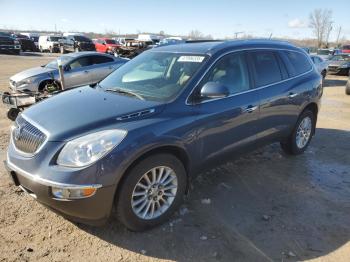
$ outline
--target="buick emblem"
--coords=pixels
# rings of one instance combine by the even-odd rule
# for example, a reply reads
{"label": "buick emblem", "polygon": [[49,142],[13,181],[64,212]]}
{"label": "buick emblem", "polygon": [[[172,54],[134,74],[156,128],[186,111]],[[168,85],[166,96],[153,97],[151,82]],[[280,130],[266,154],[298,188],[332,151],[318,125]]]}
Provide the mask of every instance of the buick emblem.
{"label": "buick emblem", "polygon": [[18,126],[14,131],[14,137],[16,141],[20,139],[22,130],[23,130],[23,127]]}

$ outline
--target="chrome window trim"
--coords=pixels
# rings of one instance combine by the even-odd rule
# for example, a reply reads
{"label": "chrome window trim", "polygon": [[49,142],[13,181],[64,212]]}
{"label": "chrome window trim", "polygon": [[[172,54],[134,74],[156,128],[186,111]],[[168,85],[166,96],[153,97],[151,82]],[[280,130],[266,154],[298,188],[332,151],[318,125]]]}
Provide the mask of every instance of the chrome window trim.
{"label": "chrome window trim", "polygon": [[17,148],[13,140],[13,131],[15,128],[15,126],[11,126],[10,142],[13,146],[14,150],[19,154],[24,157],[30,158],[35,156],[36,154],[40,152],[40,150],[44,147],[47,142],[49,138],[50,133],[45,129],[43,128],[34,121],[30,119],[23,114],[21,114],[22,119],[23,118],[32,125],[38,129],[45,134],[46,138],[39,148],[33,153],[27,153],[22,151]]}
{"label": "chrome window trim", "polygon": [[31,174],[13,164],[9,159],[9,155],[7,153],[7,160],[6,162],[9,168],[13,171],[32,181],[40,184],[43,185],[51,187],[55,187],[69,189],[78,189],[91,188],[95,188],[97,189],[102,187],[102,185],[100,184],[86,184],[82,185],[74,184],[69,184],[58,182],[42,178],[38,175]]}
{"label": "chrome window trim", "polygon": [[[197,82],[193,88],[188,96],[187,96],[185,104],[189,106],[192,106],[201,104],[209,102],[215,101],[232,97],[258,90],[259,90],[278,84],[288,81],[289,81],[307,74],[308,74],[316,69],[314,64],[310,62],[311,58],[307,56],[307,55],[300,51],[280,48],[247,48],[245,49],[241,49],[228,51],[219,56],[218,58],[214,60],[211,64],[206,70],[201,77]],[[192,95],[194,91],[198,86],[203,79],[208,73],[216,63],[219,60],[224,56],[234,53],[244,51],[253,51],[256,50],[266,50],[277,51],[275,50],[282,51],[287,51],[296,52],[301,54],[305,56],[309,62],[311,66],[310,70],[301,74],[276,82],[266,85],[252,89],[229,95],[229,96],[221,98],[215,98],[200,102],[195,104],[189,103],[189,99]]]}

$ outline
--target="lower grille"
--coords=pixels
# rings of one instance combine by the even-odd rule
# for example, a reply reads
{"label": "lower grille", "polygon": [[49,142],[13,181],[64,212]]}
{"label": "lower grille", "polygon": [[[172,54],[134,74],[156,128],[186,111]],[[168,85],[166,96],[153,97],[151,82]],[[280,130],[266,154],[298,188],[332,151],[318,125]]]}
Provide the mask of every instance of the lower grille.
{"label": "lower grille", "polygon": [[16,126],[12,132],[12,139],[15,147],[20,151],[27,154],[34,155],[39,150],[46,140],[47,136],[43,132],[20,116],[18,116],[16,120]]}

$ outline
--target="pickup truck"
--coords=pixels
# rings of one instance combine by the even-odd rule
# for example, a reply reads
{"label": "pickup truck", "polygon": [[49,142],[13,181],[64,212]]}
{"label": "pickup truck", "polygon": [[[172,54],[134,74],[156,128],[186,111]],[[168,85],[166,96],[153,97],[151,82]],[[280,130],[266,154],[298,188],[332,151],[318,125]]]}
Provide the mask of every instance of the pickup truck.
{"label": "pickup truck", "polygon": [[2,32],[0,32],[0,52],[13,53],[19,55],[20,53],[21,47],[19,41],[16,40],[12,38],[10,34]]}
{"label": "pickup truck", "polygon": [[95,45],[92,41],[92,40],[84,36],[80,35],[68,35],[59,40],[60,51],[62,55],[63,54],[67,52],[91,51],[95,51]]}

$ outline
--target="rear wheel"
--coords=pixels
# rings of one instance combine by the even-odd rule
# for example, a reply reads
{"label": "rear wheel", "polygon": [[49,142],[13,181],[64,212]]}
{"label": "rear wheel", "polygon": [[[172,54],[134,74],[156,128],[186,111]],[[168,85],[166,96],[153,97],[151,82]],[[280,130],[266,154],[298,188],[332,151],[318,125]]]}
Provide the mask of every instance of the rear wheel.
{"label": "rear wheel", "polygon": [[291,155],[296,155],[301,154],[305,151],[308,146],[315,131],[316,117],[313,112],[309,110],[305,110],[299,117],[299,118],[292,133],[289,138],[285,141],[281,142],[281,146],[284,152]]}
{"label": "rear wheel", "polygon": [[117,215],[119,220],[129,229],[135,231],[142,231],[153,227],[166,221],[179,206],[182,202],[186,187],[187,181],[186,171],[181,161],[171,154],[158,154],[148,157],[140,162],[127,174],[122,184],[117,197]]}

